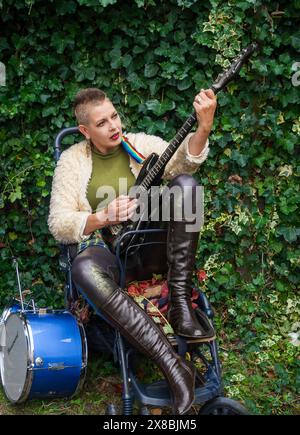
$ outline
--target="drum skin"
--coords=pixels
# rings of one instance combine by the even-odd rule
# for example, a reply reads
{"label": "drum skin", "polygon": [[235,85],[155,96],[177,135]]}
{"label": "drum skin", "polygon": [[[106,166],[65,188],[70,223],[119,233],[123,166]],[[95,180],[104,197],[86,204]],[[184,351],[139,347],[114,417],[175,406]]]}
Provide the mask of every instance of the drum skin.
{"label": "drum skin", "polygon": [[15,299],[11,300],[10,305],[5,308],[0,318],[0,370],[0,382],[1,386],[3,384],[2,380],[3,376],[3,360],[2,341],[4,338],[4,325],[5,321],[9,316],[11,313],[15,313],[20,311],[21,310],[21,306],[18,301],[17,302]]}
{"label": "drum skin", "polygon": [[[67,311],[58,311],[40,310],[36,312],[13,312],[8,315],[5,321],[7,337],[14,337],[15,342],[10,338],[10,344],[8,340],[6,353],[4,352],[2,375],[3,386],[6,397],[13,403],[21,403],[28,399],[64,397],[72,396],[82,384],[85,376],[87,361],[87,347],[85,333],[81,324]],[[14,371],[20,373],[18,382],[14,376]]]}

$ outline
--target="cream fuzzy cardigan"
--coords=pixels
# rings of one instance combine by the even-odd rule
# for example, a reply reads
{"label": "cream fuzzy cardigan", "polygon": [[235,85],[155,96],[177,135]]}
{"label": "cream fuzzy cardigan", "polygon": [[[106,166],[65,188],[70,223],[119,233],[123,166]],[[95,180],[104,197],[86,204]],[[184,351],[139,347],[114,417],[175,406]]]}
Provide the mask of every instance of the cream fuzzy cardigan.
{"label": "cream fuzzy cardigan", "polygon": [[[58,242],[65,244],[76,243],[88,239],[91,235],[83,235],[84,230],[88,216],[93,212],[87,198],[87,188],[92,172],[92,160],[90,144],[85,140],[81,142],[73,145],[62,153],[55,170],[53,179],[48,222],[49,229],[51,233]],[[188,135],[172,157],[166,166],[163,177],[165,179],[171,179],[178,174],[185,173],[192,175],[197,170],[199,166],[207,157],[209,150],[208,140],[201,153],[197,156],[191,155],[188,150],[188,143],[192,133]],[[144,133],[127,133],[126,136],[131,144],[145,157],[154,152],[161,155],[169,143],[156,136],[148,135]],[[137,177],[142,165],[138,163],[130,156],[130,167],[135,178]]]}

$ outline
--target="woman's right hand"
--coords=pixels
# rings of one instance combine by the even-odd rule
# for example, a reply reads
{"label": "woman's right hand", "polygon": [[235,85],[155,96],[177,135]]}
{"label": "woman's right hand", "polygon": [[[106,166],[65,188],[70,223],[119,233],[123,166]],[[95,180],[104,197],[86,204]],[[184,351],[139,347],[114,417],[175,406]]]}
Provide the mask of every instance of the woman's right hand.
{"label": "woman's right hand", "polygon": [[136,209],[138,205],[137,199],[130,199],[129,196],[124,195],[120,195],[120,196],[116,198],[107,205],[104,209],[99,211],[96,213],[99,220],[100,221],[107,225],[120,224],[118,223],[124,222],[132,218]]}

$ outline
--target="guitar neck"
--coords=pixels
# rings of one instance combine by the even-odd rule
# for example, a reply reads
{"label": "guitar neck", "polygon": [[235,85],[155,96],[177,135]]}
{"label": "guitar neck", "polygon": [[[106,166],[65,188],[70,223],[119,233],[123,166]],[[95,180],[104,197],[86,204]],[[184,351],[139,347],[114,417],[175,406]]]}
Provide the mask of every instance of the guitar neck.
{"label": "guitar neck", "polygon": [[[197,119],[195,113],[190,115],[166,149],[148,173],[141,184],[142,187],[148,190],[157,178],[159,174],[162,174],[165,167],[182,142],[191,130]],[[243,64],[258,47],[257,43],[253,43],[244,49],[238,57],[234,59],[229,68],[219,75],[210,88],[216,94],[220,91],[235,77],[236,77]]]}
{"label": "guitar neck", "polygon": [[191,130],[196,121],[196,113],[191,114],[182,126],[158,160],[155,164],[151,169],[144,179],[142,183],[142,187],[143,187],[147,190],[151,187],[152,183],[156,178],[159,173],[164,170],[164,169],[167,164],[182,142]]}
{"label": "guitar neck", "polygon": [[[159,173],[163,171],[170,160],[183,141],[192,129],[196,122],[197,118],[195,112],[188,117],[176,135],[171,141],[168,146],[146,176],[141,184],[144,189],[148,190]],[[215,94],[221,90],[221,88],[219,89],[213,85],[211,87]]]}

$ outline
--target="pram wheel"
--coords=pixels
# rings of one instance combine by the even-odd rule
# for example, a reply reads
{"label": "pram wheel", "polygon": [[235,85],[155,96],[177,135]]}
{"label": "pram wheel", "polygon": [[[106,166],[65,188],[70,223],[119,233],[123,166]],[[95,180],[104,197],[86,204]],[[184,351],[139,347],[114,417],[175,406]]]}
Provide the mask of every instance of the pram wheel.
{"label": "pram wheel", "polygon": [[199,411],[198,415],[250,415],[250,413],[245,407],[235,400],[223,397],[217,397],[204,404]]}
{"label": "pram wheel", "polygon": [[151,415],[151,413],[148,407],[146,406],[142,406],[144,407],[141,407],[140,411],[140,415]]}
{"label": "pram wheel", "polygon": [[119,415],[120,413],[118,408],[115,404],[111,403],[112,404],[108,404],[106,410],[105,415]]}

